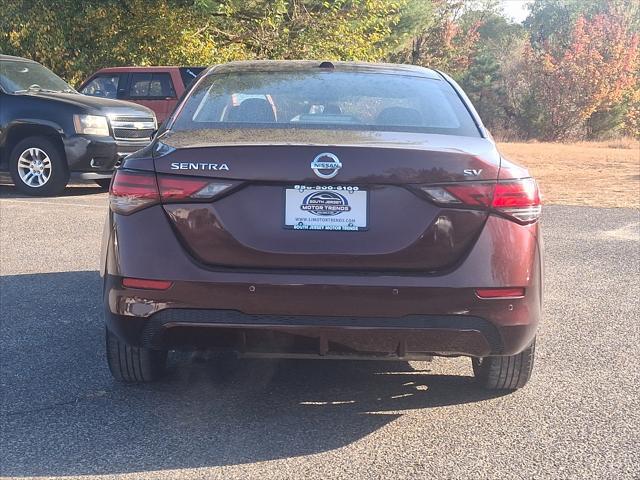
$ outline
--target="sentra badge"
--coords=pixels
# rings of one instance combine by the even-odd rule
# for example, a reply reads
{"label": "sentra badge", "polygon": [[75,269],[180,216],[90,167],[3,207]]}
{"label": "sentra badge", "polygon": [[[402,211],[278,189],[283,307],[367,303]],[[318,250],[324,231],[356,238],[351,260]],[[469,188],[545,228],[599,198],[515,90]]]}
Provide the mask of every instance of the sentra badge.
{"label": "sentra badge", "polygon": [[330,179],[336,176],[342,165],[337,156],[331,153],[321,153],[315,157],[311,163],[311,167],[317,176],[324,179]]}
{"label": "sentra badge", "polygon": [[172,162],[170,168],[173,170],[200,170],[223,171],[229,171],[227,164],[207,163],[178,162]]}

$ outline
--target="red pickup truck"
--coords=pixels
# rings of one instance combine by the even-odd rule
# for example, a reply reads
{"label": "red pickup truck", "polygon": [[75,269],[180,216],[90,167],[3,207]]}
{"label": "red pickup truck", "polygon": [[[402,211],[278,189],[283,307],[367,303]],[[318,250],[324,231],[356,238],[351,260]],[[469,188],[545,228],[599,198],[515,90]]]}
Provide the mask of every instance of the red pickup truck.
{"label": "red pickup truck", "polygon": [[99,70],[91,76],[79,87],[78,91],[84,95],[125,100],[145,106],[154,110],[159,124],[171,114],[179,99],[192,82],[205,67],[152,66],[154,67],[112,67]]}

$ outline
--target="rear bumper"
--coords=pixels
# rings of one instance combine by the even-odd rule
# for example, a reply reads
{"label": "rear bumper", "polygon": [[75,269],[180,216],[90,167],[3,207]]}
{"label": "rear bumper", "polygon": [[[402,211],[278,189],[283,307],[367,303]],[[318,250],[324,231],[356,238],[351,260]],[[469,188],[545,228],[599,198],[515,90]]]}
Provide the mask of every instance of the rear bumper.
{"label": "rear bumper", "polygon": [[124,340],[152,349],[188,348],[202,348],[234,351],[243,355],[258,356],[315,356],[329,358],[367,357],[374,358],[420,359],[436,355],[450,356],[461,355],[483,357],[490,355],[512,354],[525,348],[535,335],[535,324],[499,328],[483,318],[461,315],[411,315],[399,318],[286,316],[272,315],[249,315],[236,311],[222,310],[168,309],[157,313],[145,320],[107,313],[107,327]]}
{"label": "rear bumper", "polygon": [[[490,217],[474,246],[458,267],[449,272],[438,275],[256,270],[203,268],[187,252],[177,239],[160,208],[151,207],[127,218],[110,213],[103,238],[104,301],[107,325],[126,343],[156,348],[224,346],[242,351],[276,348],[281,353],[302,348],[319,355],[330,355],[337,351],[375,355],[422,354],[479,356],[516,354],[528,346],[535,335],[541,315],[542,263],[537,225],[522,226],[498,217]],[[122,287],[122,277],[170,280],[174,284],[166,291],[142,290]],[[480,299],[474,293],[479,288],[525,287],[525,297],[506,299]],[[149,226],[140,236],[140,225]]]}

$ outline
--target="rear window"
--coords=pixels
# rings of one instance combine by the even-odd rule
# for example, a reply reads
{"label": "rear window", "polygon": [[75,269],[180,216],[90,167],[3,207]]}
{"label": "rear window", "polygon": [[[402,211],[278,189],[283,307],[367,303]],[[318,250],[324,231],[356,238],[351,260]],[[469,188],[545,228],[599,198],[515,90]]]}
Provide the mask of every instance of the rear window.
{"label": "rear window", "polygon": [[480,133],[472,117],[453,88],[444,80],[394,74],[343,72],[245,72],[247,73],[212,74],[203,79],[190,94],[172,128],[176,130],[223,128],[314,128],[407,131],[479,137]]}

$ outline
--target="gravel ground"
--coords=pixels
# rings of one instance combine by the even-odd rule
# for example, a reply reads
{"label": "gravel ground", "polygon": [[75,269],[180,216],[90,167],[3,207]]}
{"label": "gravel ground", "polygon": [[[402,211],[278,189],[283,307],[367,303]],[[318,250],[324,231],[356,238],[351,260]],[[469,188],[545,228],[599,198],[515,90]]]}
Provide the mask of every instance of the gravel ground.
{"label": "gravel ground", "polygon": [[2,388],[0,474],[12,478],[40,477],[281,479],[468,478],[640,478],[639,346],[640,342],[640,216],[638,210],[551,206],[544,211],[546,251],[546,312],[540,333],[534,377],[527,387],[510,395],[491,395],[474,387],[468,359],[437,359],[430,363],[244,361],[231,369],[187,355],[174,355],[169,378],[153,386],[128,387],[113,383],[106,367],[97,269],[100,237],[107,196],[95,187],[69,188],[67,196],[54,199],[21,198],[11,187],[0,187],[0,380]]}

